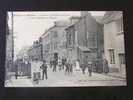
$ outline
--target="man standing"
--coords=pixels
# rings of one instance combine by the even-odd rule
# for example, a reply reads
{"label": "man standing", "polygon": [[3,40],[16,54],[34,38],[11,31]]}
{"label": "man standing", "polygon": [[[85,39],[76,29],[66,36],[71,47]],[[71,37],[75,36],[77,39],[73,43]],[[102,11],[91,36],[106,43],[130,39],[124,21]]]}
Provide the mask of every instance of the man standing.
{"label": "man standing", "polygon": [[70,69],[70,65],[68,60],[66,63],[65,61],[65,67],[66,67],[65,71],[65,75],[68,74],[69,76]]}
{"label": "man standing", "polygon": [[56,72],[56,60],[54,58],[53,63],[53,72]]}
{"label": "man standing", "polygon": [[92,76],[92,62],[90,60],[88,63],[88,68],[89,76]]}
{"label": "man standing", "polygon": [[61,59],[59,57],[58,62],[59,71],[61,71]]}
{"label": "man standing", "polygon": [[85,70],[86,68],[85,64],[81,64],[81,66],[80,66],[83,74],[85,74]]}
{"label": "man standing", "polygon": [[31,62],[29,60],[28,63],[27,68],[28,72],[27,70],[28,78],[31,78]]}
{"label": "man standing", "polygon": [[62,68],[64,71],[64,67],[66,62],[66,58],[62,58],[62,62],[61,60],[62,64]]}
{"label": "man standing", "polygon": [[15,62],[15,77],[17,80],[18,74],[18,62]]}
{"label": "man standing", "polygon": [[72,76],[73,70],[73,61],[69,60],[69,72]]}
{"label": "man standing", "polygon": [[50,62],[50,68],[52,68],[53,61],[51,59]]}
{"label": "man standing", "polygon": [[42,79],[44,79],[44,75],[45,73],[45,78],[48,79],[47,74],[47,68],[46,61],[44,59],[43,63],[40,68],[42,69],[42,74],[43,72]]}

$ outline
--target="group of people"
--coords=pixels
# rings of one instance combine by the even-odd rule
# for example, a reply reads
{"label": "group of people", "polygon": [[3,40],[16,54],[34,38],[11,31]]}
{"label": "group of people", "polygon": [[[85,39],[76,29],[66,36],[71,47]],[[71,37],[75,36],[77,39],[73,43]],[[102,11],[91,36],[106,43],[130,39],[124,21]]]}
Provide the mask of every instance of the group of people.
{"label": "group of people", "polygon": [[[59,60],[61,59],[56,60],[56,59],[52,61],[50,61],[50,67],[54,73],[55,72],[57,71],[57,66],[59,71],[64,70],[65,71],[65,75],[69,75],[73,73],[73,65],[70,61],[70,60],[65,59]],[[93,66],[94,68],[94,63],[90,61],[89,60],[87,64],[80,64],[80,68],[81,68],[83,74],[85,74],[85,70],[87,69],[90,77],[91,75],[92,77]],[[42,66],[40,67],[42,70],[43,76],[42,74],[42,79],[44,79],[44,74],[45,76],[45,78],[48,79],[47,72],[47,67],[48,67],[45,60],[44,59]],[[108,73],[109,72],[108,61],[105,59],[103,59],[103,71],[104,73]]]}
{"label": "group of people", "polygon": [[[88,69],[89,75],[90,77],[92,74],[93,69],[98,70],[96,71],[101,70],[101,72],[105,73],[105,74],[109,73],[109,68],[107,59],[104,58],[102,62],[99,63],[97,62],[99,61],[89,61],[86,63],[80,65],[81,70],[82,68],[82,73],[85,74],[85,70]],[[101,66],[103,67],[100,69],[96,69],[100,67],[100,63],[103,64]]]}
{"label": "group of people", "polygon": [[[66,59],[62,59],[62,61],[59,60],[61,59],[56,60],[55,58],[53,61],[50,61],[50,67],[54,73],[55,72],[57,71],[57,66],[59,71],[64,70],[65,72],[65,76],[67,74],[69,74],[67,75],[72,74],[73,70],[73,65],[69,63]],[[48,67],[45,60],[43,60],[43,63],[40,67],[41,70],[42,68],[42,78],[43,80],[45,75],[45,79],[48,79],[47,70]]]}
{"label": "group of people", "polygon": [[50,68],[54,71],[52,72],[56,72],[58,68],[59,71],[64,70],[65,71],[65,75],[68,74],[72,73],[73,71],[73,66],[70,62],[70,60],[69,62],[66,58],[62,59],[59,58],[58,60],[56,59],[55,59],[52,61],[51,59],[50,64]]}
{"label": "group of people", "polygon": [[[50,67],[54,73],[55,71],[56,73],[57,69],[60,71],[64,71],[64,74],[67,75],[71,75],[73,72],[73,67],[74,67],[73,63],[69,60],[65,58],[63,59],[58,58],[60,59],[55,59],[52,61],[51,59],[50,63]],[[86,62],[88,63],[83,64],[79,64],[80,69],[81,69],[83,74],[85,74],[86,68],[89,74],[89,76],[92,76],[93,69],[94,65],[94,63],[90,61]],[[47,71],[48,67],[48,65],[47,65],[45,60],[43,60],[43,62],[40,67],[40,68],[42,71],[42,78],[43,80],[45,75],[45,79],[48,79]],[[109,72],[108,61],[105,59],[103,59],[103,72],[107,73]],[[16,72],[15,76],[17,80],[18,72],[18,64],[15,64],[16,69],[15,73]],[[78,62],[80,63],[79,60]]]}
{"label": "group of people", "polygon": [[81,64],[80,67],[82,71],[83,74],[85,74],[86,67],[88,69],[89,75],[90,77],[92,74],[93,67],[92,69],[93,65],[91,61],[90,61],[86,64]]}

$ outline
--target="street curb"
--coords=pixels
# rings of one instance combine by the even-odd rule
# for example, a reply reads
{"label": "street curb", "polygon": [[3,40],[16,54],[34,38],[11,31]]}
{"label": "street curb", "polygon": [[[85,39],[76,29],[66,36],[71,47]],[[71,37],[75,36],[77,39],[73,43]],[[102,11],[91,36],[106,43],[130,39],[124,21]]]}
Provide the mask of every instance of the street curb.
{"label": "street curb", "polygon": [[118,76],[107,74],[103,74],[101,75],[105,75],[117,78],[126,79],[126,77]]}

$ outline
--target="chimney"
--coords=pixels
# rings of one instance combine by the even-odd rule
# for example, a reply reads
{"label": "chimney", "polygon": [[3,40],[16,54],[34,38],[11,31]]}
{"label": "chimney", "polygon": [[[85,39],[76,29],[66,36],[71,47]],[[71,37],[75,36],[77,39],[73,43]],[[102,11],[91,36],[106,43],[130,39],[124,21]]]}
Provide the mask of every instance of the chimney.
{"label": "chimney", "polygon": [[90,17],[91,15],[92,14],[88,11],[81,11],[81,17],[84,17],[89,15]]}

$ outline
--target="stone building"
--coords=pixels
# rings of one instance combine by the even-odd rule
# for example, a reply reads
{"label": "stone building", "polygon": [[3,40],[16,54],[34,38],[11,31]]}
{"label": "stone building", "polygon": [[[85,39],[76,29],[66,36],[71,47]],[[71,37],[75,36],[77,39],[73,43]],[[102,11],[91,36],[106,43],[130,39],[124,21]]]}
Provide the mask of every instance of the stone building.
{"label": "stone building", "polygon": [[49,35],[50,31],[49,30],[51,29],[48,30],[41,36],[42,40],[42,52],[43,60],[47,60],[45,61],[48,62],[50,58],[50,43],[51,45],[50,37],[50,33]]}
{"label": "stone building", "polygon": [[104,46],[105,56],[109,63],[110,71],[111,72],[120,72],[121,74],[125,74],[125,55],[124,40],[123,23],[123,15],[122,11],[107,11],[104,16],[103,18],[104,26]]}
{"label": "stone building", "polygon": [[94,19],[91,15],[91,14],[86,11],[82,11],[81,14],[81,16],[77,22],[73,23],[68,27],[66,28],[67,36],[67,41],[68,59],[69,59],[73,62],[71,63],[75,63],[76,60],[79,60],[80,62],[80,64],[85,64],[89,61],[98,61],[99,63],[99,64],[98,68],[94,68],[96,69],[96,71],[102,72],[102,63],[103,47],[103,26]]}
{"label": "stone building", "polygon": [[61,59],[67,56],[66,51],[66,33],[65,28],[69,25],[69,21],[65,21],[61,20],[60,21],[56,21],[54,24],[54,26],[53,26],[46,31],[41,37],[42,38],[43,52],[43,60],[44,58],[47,62],[48,63],[55,58],[59,59],[57,58],[60,58]]}
{"label": "stone building", "polygon": [[41,37],[40,39],[33,42],[33,44],[29,49],[27,53],[29,57],[29,59],[34,60],[40,60],[41,61],[43,59],[42,54],[42,50]]}

